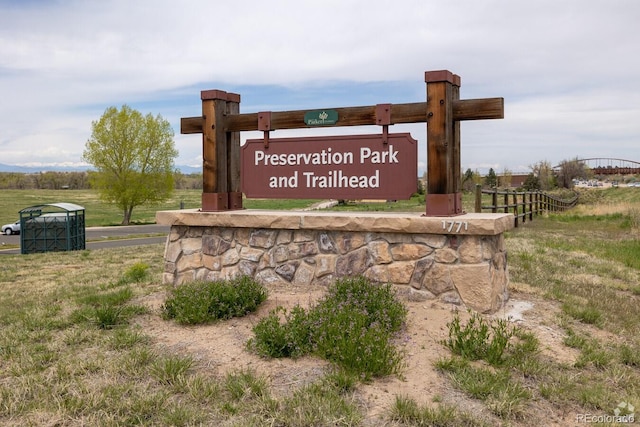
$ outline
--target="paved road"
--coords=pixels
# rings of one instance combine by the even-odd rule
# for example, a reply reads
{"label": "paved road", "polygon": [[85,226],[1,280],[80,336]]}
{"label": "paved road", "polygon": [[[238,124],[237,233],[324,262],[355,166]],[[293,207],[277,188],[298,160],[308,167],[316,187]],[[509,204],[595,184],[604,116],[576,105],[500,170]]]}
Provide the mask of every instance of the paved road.
{"label": "paved road", "polygon": [[[130,246],[147,244],[164,243],[171,227],[160,225],[152,224],[152,225],[117,226],[111,227],[90,227],[85,229],[86,249],[97,249],[115,247]],[[0,247],[10,245],[15,247],[8,249],[0,249],[0,254],[20,254],[20,235],[13,235],[7,236],[0,233]],[[153,237],[140,237],[149,235]]]}

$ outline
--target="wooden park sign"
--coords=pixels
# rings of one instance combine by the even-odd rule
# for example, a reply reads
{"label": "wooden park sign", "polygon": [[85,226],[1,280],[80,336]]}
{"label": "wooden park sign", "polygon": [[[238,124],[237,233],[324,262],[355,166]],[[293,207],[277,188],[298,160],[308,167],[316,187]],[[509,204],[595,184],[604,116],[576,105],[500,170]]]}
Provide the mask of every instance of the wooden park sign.
{"label": "wooden park sign", "polygon": [[262,139],[247,140],[241,151],[241,188],[246,197],[265,198],[309,198],[356,199],[374,198],[381,199],[409,199],[416,190],[417,178],[417,142],[408,133],[398,134],[389,134],[385,143],[382,134],[270,139],[267,149]]}
{"label": "wooden park sign", "polygon": [[[388,126],[395,124],[427,122],[427,183],[426,216],[453,216],[462,214],[460,147],[460,120],[499,119],[504,117],[504,98],[459,100],[460,77],[446,70],[426,72],[427,101],[403,104],[381,104],[370,106],[276,112],[239,113],[240,95],[218,90],[201,91],[202,116],[181,119],[181,134],[203,133],[203,182],[202,211],[216,211],[242,209],[242,192],[247,184],[247,195],[262,193],[265,186],[250,188],[260,170],[253,170],[255,166],[276,168],[264,176],[276,176],[276,184],[295,183],[294,175],[278,174],[276,165],[251,165],[251,154],[242,161],[239,132],[260,130],[264,132],[264,139],[260,140],[266,157],[266,152],[276,154],[276,150],[283,150],[285,161],[299,153],[303,162],[305,153],[324,152],[353,152],[354,164],[362,154],[358,144],[382,155],[386,153],[387,160],[400,158],[399,149],[397,156],[388,146],[405,146],[392,134],[388,134]],[[382,125],[382,133],[376,136],[364,135],[362,141],[352,137],[333,137],[343,140],[335,145],[328,140],[315,138],[297,138],[287,141],[270,140],[270,132],[279,129],[295,129],[319,126],[355,126],[360,125]],[[336,198],[341,194],[338,188],[329,189],[329,171],[309,170],[307,176],[300,168],[297,180],[298,185],[314,177],[318,189],[326,187],[325,197]],[[356,176],[348,191],[365,188],[373,189],[376,182],[375,173],[370,170],[361,172],[350,170],[344,173],[348,183]],[[388,185],[382,181],[386,165],[380,168],[378,185]],[[315,142],[326,146],[315,149],[301,146]],[[286,196],[277,195],[277,187],[270,193],[272,197],[293,197],[288,192]],[[257,142],[250,141],[246,150],[257,149]],[[417,173],[413,172],[412,188],[416,187]],[[394,198],[375,192],[375,198]],[[304,189],[304,198],[314,197]],[[278,163],[282,157],[269,157]],[[253,164],[257,159],[255,150],[253,156]],[[349,145],[358,146],[354,150]],[[413,164],[417,169],[417,159]]]}

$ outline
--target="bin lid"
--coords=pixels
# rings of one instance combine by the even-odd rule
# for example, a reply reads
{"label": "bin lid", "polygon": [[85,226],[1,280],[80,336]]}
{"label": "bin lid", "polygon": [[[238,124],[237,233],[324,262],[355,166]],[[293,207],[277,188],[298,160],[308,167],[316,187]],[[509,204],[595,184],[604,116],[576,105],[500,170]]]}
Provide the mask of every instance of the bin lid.
{"label": "bin lid", "polygon": [[30,207],[22,209],[19,213],[28,212],[41,211],[43,207],[49,207],[47,206],[56,207],[62,209],[68,212],[75,211],[83,211],[84,207],[71,203],[61,202],[60,203],[56,203],[44,204]]}

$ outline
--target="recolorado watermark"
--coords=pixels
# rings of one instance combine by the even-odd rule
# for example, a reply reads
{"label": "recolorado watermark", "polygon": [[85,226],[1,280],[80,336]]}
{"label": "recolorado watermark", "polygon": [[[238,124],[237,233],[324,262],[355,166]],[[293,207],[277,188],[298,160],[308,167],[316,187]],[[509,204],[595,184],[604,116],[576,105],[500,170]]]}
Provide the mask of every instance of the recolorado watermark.
{"label": "recolorado watermark", "polygon": [[628,423],[635,423],[635,407],[631,404],[626,402],[622,402],[617,405],[612,414],[603,414],[599,415],[593,414],[576,414],[576,422],[581,423],[617,423],[621,424]]}

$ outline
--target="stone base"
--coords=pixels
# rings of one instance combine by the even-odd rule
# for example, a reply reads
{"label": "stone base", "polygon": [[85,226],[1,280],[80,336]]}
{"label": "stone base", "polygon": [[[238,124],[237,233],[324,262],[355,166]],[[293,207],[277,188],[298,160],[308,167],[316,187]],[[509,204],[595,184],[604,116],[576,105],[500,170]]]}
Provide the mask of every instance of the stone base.
{"label": "stone base", "polygon": [[327,285],[340,277],[362,275],[375,282],[406,286],[415,297],[426,299],[438,298],[449,303],[464,305],[479,312],[494,312],[502,307],[508,298],[508,274],[503,232],[513,227],[513,216],[509,214],[467,214],[450,218],[437,218],[408,213],[353,213],[246,210],[219,212],[200,212],[196,210],[159,211],[156,216],[157,223],[172,226],[165,250],[164,283],[179,285],[187,281],[228,279],[241,275],[249,275],[266,284]]}

